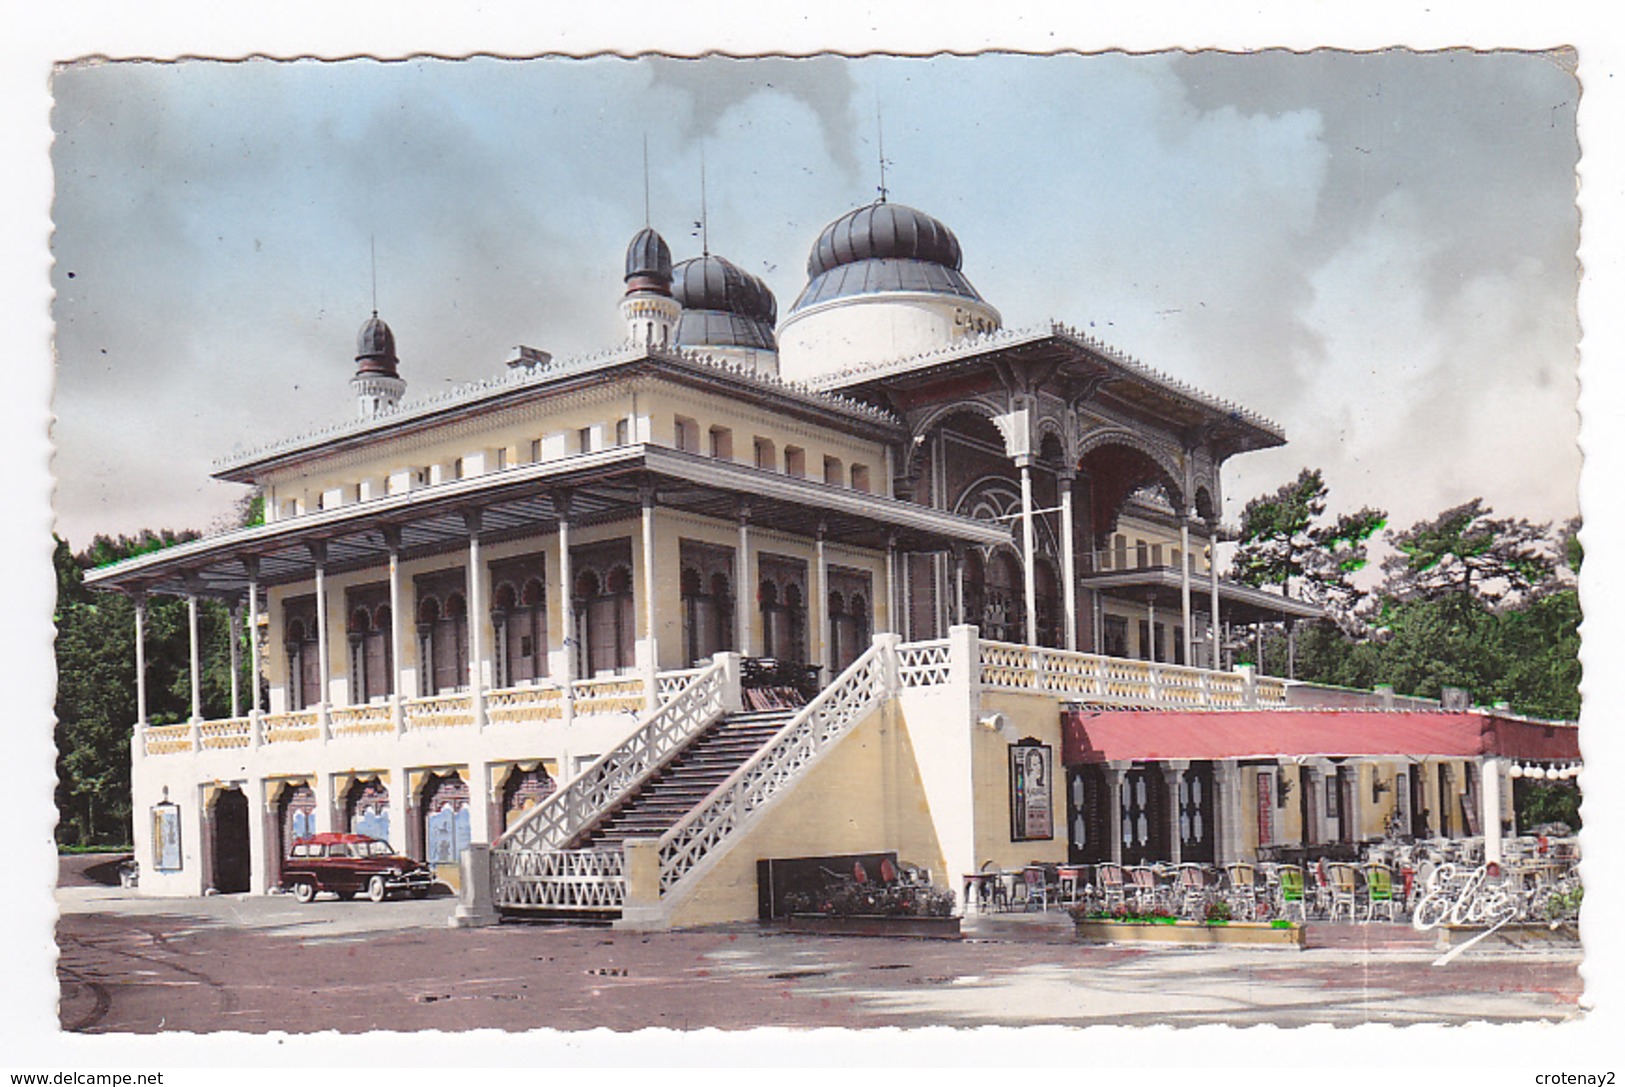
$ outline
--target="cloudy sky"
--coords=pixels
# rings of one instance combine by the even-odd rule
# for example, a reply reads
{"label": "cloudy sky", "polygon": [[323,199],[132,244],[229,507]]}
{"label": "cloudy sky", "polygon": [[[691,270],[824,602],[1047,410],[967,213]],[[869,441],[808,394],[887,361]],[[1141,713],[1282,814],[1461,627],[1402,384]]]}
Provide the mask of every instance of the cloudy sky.
{"label": "cloudy sky", "polygon": [[1063,319],[1168,373],[1250,407],[1287,428],[1287,448],[1233,459],[1226,471],[1227,515],[1308,465],[1324,469],[1336,509],[1378,504],[1401,526],[1480,494],[1500,512],[1551,520],[1576,513],[1576,79],[1561,54],[1386,53],[728,60],[596,60],[106,64],[62,68],[54,79],[57,527],[77,548],[95,533],[206,526],[227,514],[238,488],[207,479],[214,457],[351,416],[354,334],[372,306],[369,244],[376,243],[378,308],[396,331],[410,398],[496,372],[521,342],[566,355],[617,343],[622,250],[645,219],[643,144],[648,141],[650,217],[680,258],[699,253],[701,158],[705,163],[711,249],[764,276],[785,311],[804,283],[807,251],[823,224],[876,196],[881,131],[891,198],[937,215],[959,234],[969,278],[1013,327]]}

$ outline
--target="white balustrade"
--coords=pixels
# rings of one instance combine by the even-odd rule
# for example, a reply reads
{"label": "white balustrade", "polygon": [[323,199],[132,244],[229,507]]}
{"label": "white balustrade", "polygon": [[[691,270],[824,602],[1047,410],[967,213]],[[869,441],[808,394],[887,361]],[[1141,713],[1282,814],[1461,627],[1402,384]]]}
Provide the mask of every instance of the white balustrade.
{"label": "white balustrade", "polygon": [[556,851],[567,844],[587,824],[644,783],[696,735],[731,708],[726,704],[727,666],[719,661],[700,672],[677,697],[655,710],[629,738],[601,756],[577,776],[533,807],[493,845],[493,859],[506,851]]}
{"label": "white balustrade", "polygon": [[717,851],[759,811],[796,780],[813,760],[854,727],[890,692],[887,673],[892,671],[894,644],[878,641],[794,717],[763,747],[659,839],[660,889],[664,895],[692,870]]}
{"label": "white balustrade", "polygon": [[562,719],[564,711],[564,692],[560,687],[551,685],[534,685],[499,689],[488,692],[486,698],[487,722],[491,725],[542,722]]}
{"label": "white balustrade", "polygon": [[201,722],[198,730],[201,748],[208,750],[246,748],[251,744],[250,720],[246,716]]}
{"label": "white balustrade", "polygon": [[321,732],[317,710],[309,709],[276,714],[267,714],[261,718],[262,732],[262,742],[267,745],[310,741],[319,739]]}
{"label": "white balustrade", "polygon": [[678,694],[696,677],[704,671],[704,667],[660,673],[657,677],[657,702],[662,705],[672,700]]}
{"label": "white balustrade", "polygon": [[640,676],[615,676],[574,682],[572,686],[574,701],[573,711],[576,716],[585,716],[611,714],[631,714],[639,717],[646,708],[644,679]]}
{"label": "white balustrade", "polygon": [[945,685],[950,681],[950,652],[948,639],[905,644],[898,647],[898,669],[901,686],[906,689]]}
{"label": "white balustrade", "polygon": [[618,909],[625,903],[625,856],[620,850],[492,850],[491,859],[494,904],[498,907],[519,908]]}
{"label": "white balustrade", "polygon": [[173,725],[148,725],[140,729],[143,742],[143,751],[148,755],[160,755],[171,754],[192,750],[190,725],[185,723]]}
{"label": "white balustrade", "polygon": [[429,728],[448,728],[473,726],[474,720],[472,700],[467,693],[434,696],[410,700],[403,704],[403,709],[407,730],[411,731]]}
{"label": "white balustrade", "polygon": [[330,708],[329,714],[330,735],[336,737],[363,736],[393,733],[394,726],[389,703],[380,702],[361,705]]}

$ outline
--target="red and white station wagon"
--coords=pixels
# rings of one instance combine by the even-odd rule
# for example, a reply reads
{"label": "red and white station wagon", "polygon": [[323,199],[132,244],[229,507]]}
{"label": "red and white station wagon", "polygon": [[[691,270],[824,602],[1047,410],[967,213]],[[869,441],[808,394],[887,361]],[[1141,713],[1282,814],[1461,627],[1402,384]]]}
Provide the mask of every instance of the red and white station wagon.
{"label": "red and white station wagon", "polygon": [[320,833],[294,841],[289,856],[283,859],[281,882],[300,903],[308,903],[321,891],[332,891],[343,897],[366,895],[371,901],[380,902],[396,891],[406,891],[416,898],[425,898],[435,879],[425,864],[397,854],[387,842],[362,835],[343,833]]}

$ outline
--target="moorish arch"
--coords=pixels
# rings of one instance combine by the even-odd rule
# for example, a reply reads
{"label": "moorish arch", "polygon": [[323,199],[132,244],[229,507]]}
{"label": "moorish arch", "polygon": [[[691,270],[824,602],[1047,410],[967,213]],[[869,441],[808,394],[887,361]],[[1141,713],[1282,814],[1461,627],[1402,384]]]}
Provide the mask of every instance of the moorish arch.
{"label": "moorish arch", "polygon": [[934,435],[956,420],[962,420],[963,424],[955,429],[969,437],[998,445],[1006,458],[1011,458],[1010,445],[997,420],[1006,411],[1000,406],[981,398],[972,398],[936,406],[914,423],[904,462],[899,468],[900,476],[917,480],[923,473]]}
{"label": "moorish arch", "polygon": [[1090,478],[1089,501],[1089,523],[1097,546],[1102,545],[1114,529],[1125,503],[1133,493],[1147,487],[1161,489],[1175,511],[1186,510],[1183,492],[1178,482],[1177,467],[1149,443],[1127,432],[1114,431],[1092,436],[1084,442],[1077,466]]}

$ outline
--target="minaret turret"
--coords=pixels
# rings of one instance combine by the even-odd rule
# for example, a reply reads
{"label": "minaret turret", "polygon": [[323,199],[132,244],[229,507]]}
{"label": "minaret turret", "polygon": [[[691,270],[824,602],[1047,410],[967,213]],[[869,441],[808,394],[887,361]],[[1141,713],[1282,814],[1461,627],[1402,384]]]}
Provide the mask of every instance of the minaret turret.
{"label": "minaret turret", "polygon": [[374,310],[370,319],[363,324],[357,337],[356,371],[351,380],[351,385],[357,397],[359,418],[371,418],[395,409],[405,391],[406,383],[398,374],[398,360],[393,332]]}
{"label": "minaret turret", "polygon": [[626,290],[621,303],[621,313],[627,323],[629,339],[634,346],[664,348],[672,345],[681,311],[672,294],[672,260],[668,245],[658,233],[646,226],[633,238],[626,253],[625,278]]}

